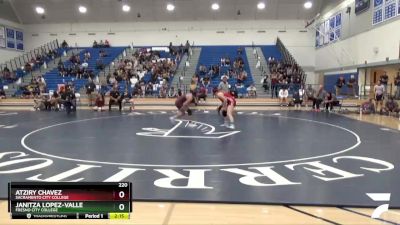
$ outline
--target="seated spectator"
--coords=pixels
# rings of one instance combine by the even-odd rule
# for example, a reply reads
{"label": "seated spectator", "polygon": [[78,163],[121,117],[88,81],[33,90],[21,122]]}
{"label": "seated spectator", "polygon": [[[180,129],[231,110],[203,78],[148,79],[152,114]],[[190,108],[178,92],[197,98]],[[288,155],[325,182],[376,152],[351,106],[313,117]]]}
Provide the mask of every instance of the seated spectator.
{"label": "seated spectator", "polygon": [[114,85],[112,91],[110,93],[109,107],[109,111],[111,111],[111,108],[113,104],[115,104],[119,106],[119,111],[122,111],[122,99],[123,97],[118,90],[117,85]]}
{"label": "seated spectator", "polygon": [[247,78],[247,72],[245,70],[241,69],[241,71],[238,77],[237,82],[239,83],[243,83]]}
{"label": "seated spectator", "polygon": [[59,107],[61,103],[61,98],[57,91],[54,91],[53,94],[50,99],[50,107],[53,107],[57,112],[59,109]]}
{"label": "seated spectator", "polygon": [[84,60],[86,61],[90,59],[91,57],[91,55],[89,51],[86,51],[84,54]]}
{"label": "seated spectator", "polygon": [[284,86],[280,89],[279,94],[279,100],[280,106],[283,106],[284,104],[288,105],[287,100],[287,99],[289,95],[288,91],[286,86]]}
{"label": "seated spectator", "polygon": [[100,43],[97,45],[101,48],[105,47],[103,40],[100,40]]}
{"label": "seated spectator", "polygon": [[393,96],[390,96],[388,100],[386,102],[384,108],[383,106],[383,111],[385,114],[390,115],[390,113],[396,113],[396,116],[399,116],[399,113],[400,111],[398,103],[395,101]]}
{"label": "seated spectator", "polygon": [[95,101],[95,105],[94,110],[101,111],[103,111],[103,108],[105,104],[105,100],[104,95],[105,94],[97,93]]}
{"label": "seated spectator", "polygon": [[202,85],[199,89],[197,97],[198,97],[198,101],[203,100],[205,103],[207,99],[207,89],[206,87]]}
{"label": "seated spectator", "polygon": [[98,48],[99,47],[97,41],[96,40],[94,41],[92,46],[94,47],[92,48]]}
{"label": "seated spectator", "polygon": [[103,70],[104,68],[104,64],[102,59],[100,58],[99,57],[96,61],[96,69],[99,70]]}
{"label": "seated spectator", "polygon": [[230,85],[228,83],[228,77],[225,75],[223,75],[221,79],[222,79],[222,80],[218,86],[218,89],[216,90],[221,91],[224,93],[230,92],[229,91],[230,87],[229,87]]}
{"label": "seated spectator", "polygon": [[334,94],[330,92],[329,91],[325,97],[324,104],[325,102],[325,108],[326,112],[330,112],[333,111],[333,107],[339,105],[339,102]]}
{"label": "seated spectator", "polygon": [[61,99],[68,114],[72,111],[73,112],[77,111],[76,110],[76,100],[75,93],[71,85],[66,85],[65,91],[61,93]]}
{"label": "seated spectator", "polygon": [[108,40],[105,40],[104,45],[104,47],[109,48],[110,46],[110,44]]}
{"label": "seated spectator", "polygon": [[174,87],[171,87],[168,92],[168,97],[171,98],[176,98],[177,96],[177,94]]}
{"label": "seated spectator", "polygon": [[38,96],[34,98],[34,105],[33,107],[35,111],[39,110],[40,111],[50,110],[50,104],[48,98],[48,96],[44,96],[44,95],[42,96]]}
{"label": "seated spectator", "polygon": [[294,91],[293,96],[293,101],[295,108],[296,109],[300,109],[303,102],[304,94],[305,96],[305,91],[302,86],[301,86],[298,91]]}
{"label": "seated spectator", "polygon": [[368,100],[368,101],[361,104],[361,108],[362,114],[375,114],[375,105],[373,100],[372,98]]}
{"label": "seated spectator", "polygon": [[5,99],[6,98],[6,94],[3,88],[0,88],[0,99]]}
{"label": "seated spectator", "polygon": [[252,84],[247,88],[248,96],[248,97],[252,97],[255,98],[257,96],[255,84],[254,83]]}

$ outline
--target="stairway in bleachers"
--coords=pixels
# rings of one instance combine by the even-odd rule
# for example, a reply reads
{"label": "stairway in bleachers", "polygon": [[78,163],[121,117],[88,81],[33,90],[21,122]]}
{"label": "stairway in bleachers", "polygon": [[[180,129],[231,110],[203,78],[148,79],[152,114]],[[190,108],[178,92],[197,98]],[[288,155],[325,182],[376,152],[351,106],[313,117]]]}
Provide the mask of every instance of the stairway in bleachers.
{"label": "stairway in bleachers", "polygon": [[192,76],[196,73],[199,60],[202,49],[201,47],[193,47],[192,50],[192,55],[189,57],[185,56],[189,63],[189,67],[184,66],[186,62],[183,57],[181,63],[182,64],[180,64],[172,84],[173,87],[178,87],[179,77],[181,75],[185,76],[182,83],[182,87],[189,87],[191,80]]}
{"label": "stairway in bleachers", "polygon": [[[91,57],[88,61],[89,67],[88,65],[88,70],[94,71],[94,75],[98,75],[101,71],[96,69],[96,62],[99,57],[99,51],[104,49],[108,56],[102,58],[103,64],[107,66],[109,64],[119,55],[121,54],[126,47],[112,47],[110,48],[82,48],[82,51],[80,52],[80,56],[82,63],[84,58],[84,53],[87,51],[91,53]],[[73,77],[61,77],[59,74],[57,67],[56,67],[44,75],[47,85],[48,90],[57,90],[58,84],[62,84],[68,82],[72,82],[75,86],[75,90],[77,91],[81,88],[87,83],[87,79],[77,79]],[[69,67],[72,63],[68,60],[64,62],[64,66]]]}
{"label": "stairway in bleachers", "polygon": [[[239,56],[237,51],[240,46],[203,46],[202,49],[197,67],[197,72],[200,65],[204,65],[208,68],[213,65],[221,65],[221,58],[225,57],[229,57],[232,64],[237,57],[241,56],[244,62],[244,70],[247,72],[248,76],[244,83],[246,88],[254,82],[249,66],[249,63],[247,59],[246,53],[245,51]],[[221,80],[222,75],[226,74],[228,67],[221,66],[220,73],[218,76],[214,77],[211,81],[211,87],[217,87]],[[237,82],[237,80],[231,77],[228,81],[231,86],[235,85]]]}
{"label": "stairway in bleachers", "polygon": [[[249,64],[249,67],[253,77],[255,85],[257,89],[257,94],[260,98],[265,96],[262,86],[261,80],[263,79],[263,75],[266,74],[264,73],[269,74],[269,69],[268,64],[260,47],[246,47],[245,50]],[[258,57],[260,61],[260,66],[261,67],[257,68],[256,67],[258,61]]]}

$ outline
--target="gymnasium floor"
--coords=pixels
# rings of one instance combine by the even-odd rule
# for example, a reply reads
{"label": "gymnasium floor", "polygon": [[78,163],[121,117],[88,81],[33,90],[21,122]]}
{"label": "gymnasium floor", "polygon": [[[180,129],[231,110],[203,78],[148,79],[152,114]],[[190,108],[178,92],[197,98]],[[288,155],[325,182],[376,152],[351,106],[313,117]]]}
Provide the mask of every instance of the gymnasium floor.
{"label": "gymnasium floor", "polygon": [[[34,177],[41,179],[57,179],[57,175],[86,164],[86,169],[65,179],[69,180],[82,178],[86,181],[109,179],[122,170],[130,174],[125,179],[134,183],[134,212],[130,221],[109,224],[301,224],[400,224],[400,211],[391,209],[380,217],[386,221],[370,219],[373,209],[382,203],[371,200],[365,193],[391,193],[390,208],[399,208],[398,169],[389,165],[398,165],[399,127],[399,120],[391,117],[350,115],[351,119],[340,115],[332,114],[291,111],[240,111],[234,132],[220,127],[221,121],[212,110],[198,110],[189,122],[183,121],[171,124],[168,118],[172,111],[145,111],[132,113],[79,111],[76,115],[50,112],[2,111],[0,141],[4,159],[15,157],[52,160],[52,164],[45,168],[22,173],[2,173],[0,180],[3,186],[10,180],[23,180]],[[171,175],[172,171],[190,177],[189,171],[197,171],[196,181],[202,173],[205,179],[192,189],[175,189],[155,186],[155,180]],[[256,173],[265,172],[269,177],[256,178],[251,184],[239,180],[247,170]],[[171,184],[177,186],[188,186],[187,178]],[[312,171],[319,167],[328,170],[320,174]],[[18,224],[18,221],[6,220],[1,224]],[[0,206],[5,213],[7,202],[1,202]],[[5,189],[1,189],[0,197],[6,197]],[[220,203],[247,203],[237,205]],[[266,184],[280,183],[276,187]],[[208,202],[199,204],[182,202]],[[363,209],[356,206],[371,207]],[[309,207],[316,204],[320,207]],[[216,154],[216,149],[222,150]],[[274,206],[269,204],[283,204]]]}

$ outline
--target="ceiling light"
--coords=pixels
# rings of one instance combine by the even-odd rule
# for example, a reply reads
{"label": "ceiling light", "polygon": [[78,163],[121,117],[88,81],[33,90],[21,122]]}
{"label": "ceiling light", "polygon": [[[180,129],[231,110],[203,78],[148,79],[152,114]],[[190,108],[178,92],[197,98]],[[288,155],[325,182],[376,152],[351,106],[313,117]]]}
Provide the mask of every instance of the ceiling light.
{"label": "ceiling light", "polygon": [[36,7],[36,9],[35,9],[38,14],[44,14],[45,13],[45,9],[42,7]]}
{"label": "ceiling light", "polygon": [[309,9],[313,6],[312,2],[310,1],[308,1],[304,3],[304,8]]}
{"label": "ceiling light", "polygon": [[211,7],[213,10],[218,10],[220,7],[218,3],[213,3]]}
{"label": "ceiling light", "polygon": [[166,10],[167,9],[169,11],[173,11],[175,8],[176,7],[172,4],[167,4]]}
{"label": "ceiling light", "polygon": [[129,12],[130,10],[130,6],[128,5],[123,5],[122,10],[125,12]]}
{"label": "ceiling light", "polygon": [[264,2],[260,2],[257,4],[257,8],[261,10],[264,9],[265,9],[265,3]]}
{"label": "ceiling light", "polygon": [[87,12],[87,8],[83,6],[79,6],[79,8],[78,8],[80,13],[86,13]]}

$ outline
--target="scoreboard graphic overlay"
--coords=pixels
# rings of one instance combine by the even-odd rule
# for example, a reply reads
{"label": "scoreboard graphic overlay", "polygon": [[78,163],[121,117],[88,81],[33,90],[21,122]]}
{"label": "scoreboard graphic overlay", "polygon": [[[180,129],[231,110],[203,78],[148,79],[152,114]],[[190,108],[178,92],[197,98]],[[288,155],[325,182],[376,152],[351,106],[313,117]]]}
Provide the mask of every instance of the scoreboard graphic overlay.
{"label": "scoreboard graphic overlay", "polygon": [[87,182],[83,183],[59,182],[55,183],[21,182],[11,182],[9,185],[9,202],[8,209],[12,219],[129,219],[132,208],[131,202],[132,194],[131,190],[132,186],[130,182],[106,183],[97,183]]}

